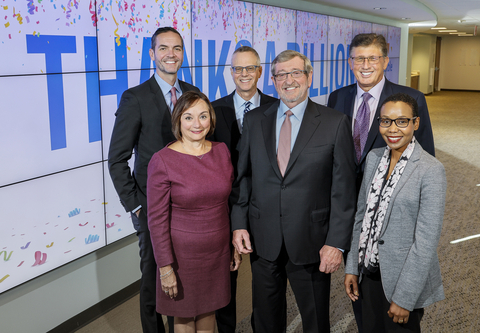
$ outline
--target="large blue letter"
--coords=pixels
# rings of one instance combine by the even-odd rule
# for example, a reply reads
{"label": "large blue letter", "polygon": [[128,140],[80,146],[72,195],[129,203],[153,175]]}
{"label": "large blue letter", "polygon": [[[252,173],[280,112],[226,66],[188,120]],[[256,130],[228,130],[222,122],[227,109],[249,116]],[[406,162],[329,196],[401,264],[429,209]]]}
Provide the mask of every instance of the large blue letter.
{"label": "large blue letter", "polygon": [[202,65],[203,61],[202,52],[202,40],[195,40],[195,86],[201,91],[203,91],[203,74],[202,69],[203,69]]}
{"label": "large blue letter", "polygon": [[208,53],[209,75],[208,79],[209,87],[208,95],[210,100],[215,100],[216,92],[218,88],[220,91],[220,96],[222,97],[227,95],[227,91],[223,73],[224,73],[224,68],[227,61],[228,52],[230,47],[231,41],[223,41],[222,48],[220,54],[218,65],[215,62],[215,40],[208,40]]}
{"label": "large blue letter", "polygon": [[270,67],[270,63],[274,60],[275,56],[275,43],[272,41],[267,41],[267,46],[265,60],[265,71],[264,80],[263,93],[269,95],[273,94],[274,97],[278,98],[278,95],[276,90],[273,84],[269,84],[269,78],[271,74]]}
{"label": "large blue letter", "polygon": [[314,84],[314,80],[313,79],[314,75],[313,71],[314,67],[314,61],[313,63],[314,55],[314,43],[311,43],[310,58],[312,66],[312,83],[310,87],[310,91],[309,95],[310,97],[314,97],[318,96],[318,88],[313,88]]}
{"label": "large blue letter", "polygon": [[[344,78],[346,77],[344,56],[345,56],[344,48],[343,44],[339,44],[337,48],[336,57],[336,59],[335,64],[336,62],[335,71],[335,79],[336,89],[338,89],[344,86]],[[341,80],[340,84],[338,79],[339,77],[339,66],[340,62],[342,66]]]}
{"label": "large blue letter", "polygon": [[328,94],[328,87],[326,86],[324,86],[325,68],[325,44],[322,43],[321,46],[321,61],[320,80],[320,95],[322,96]]}
{"label": "large blue letter", "polygon": [[[128,89],[127,61],[127,55],[126,38],[121,37],[119,46],[116,42],[115,45],[115,57],[116,79],[100,80],[100,96],[117,95],[117,105],[119,105],[122,93]],[[114,40],[117,38],[113,38]]]}
{"label": "large blue letter", "polygon": [[50,136],[51,140],[51,150],[61,149],[66,147],[65,110],[64,102],[61,53],[76,53],[76,40],[75,36],[61,36],[39,35],[41,36],[26,35],[27,49],[27,53],[44,53],[46,66],[47,78],[47,89],[49,109]]}
{"label": "large blue letter", "polygon": [[192,76],[191,74],[191,70],[189,66],[188,58],[185,48],[184,50],[184,58],[183,63],[177,74],[179,80],[182,80],[188,83],[193,84]]}
{"label": "large blue letter", "polygon": [[140,80],[139,84],[143,83],[144,82],[150,78],[151,68],[155,68],[156,67],[155,63],[151,60],[150,56],[149,51],[151,47],[151,37],[144,37],[143,40],[141,59],[141,67]]}
{"label": "large blue letter", "polygon": [[98,61],[97,38],[93,36],[85,36],[84,39],[85,61],[86,79],[87,106],[88,122],[89,142],[101,141],[101,119],[100,110],[99,87]]}

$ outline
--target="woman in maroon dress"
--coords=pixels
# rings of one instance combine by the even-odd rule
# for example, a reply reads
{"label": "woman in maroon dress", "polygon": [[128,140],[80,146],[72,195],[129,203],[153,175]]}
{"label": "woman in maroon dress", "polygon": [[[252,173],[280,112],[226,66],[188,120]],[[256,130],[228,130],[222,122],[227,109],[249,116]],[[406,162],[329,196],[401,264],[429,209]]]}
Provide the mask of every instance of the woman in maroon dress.
{"label": "woman in maroon dress", "polygon": [[215,113],[207,97],[203,93],[190,91],[184,93],[178,100],[172,114],[172,130],[177,140],[153,155],[148,167],[147,195],[148,201],[148,221],[156,262],[159,269],[157,273],[157,313],[175,317],[175,332],[214,332],[216,310],[225,306],[230,302],[230,270],[237,270],[242,258],[238,254],[232,255],[230,248],[230,230],[228,200],[233,179],[233,168],[230,161],[230,154],[225,144],[207,141],[206,138],[212,134],[215,126]]}

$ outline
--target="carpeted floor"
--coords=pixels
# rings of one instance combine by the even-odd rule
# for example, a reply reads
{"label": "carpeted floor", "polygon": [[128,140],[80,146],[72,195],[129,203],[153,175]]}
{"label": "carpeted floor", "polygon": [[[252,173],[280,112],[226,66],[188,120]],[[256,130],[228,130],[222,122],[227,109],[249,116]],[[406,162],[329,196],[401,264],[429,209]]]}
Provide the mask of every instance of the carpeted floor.
{"label": "carpeted floor", "polygon": [[[448,187],[444,223],[438,251],[441,263],[446,299],[427,308],[422,323],[422,332],[480,332],[480,289],[476,282],[480,274],[480,237],[456,244],[450,244],[451,241],[472,235],[480,235],[480,92],[441,91],[427,97],[434,134],[437,158],[444,164],[447,173]],[[99,332],[105,333],[116,332],[141,332],[140,319],[138,313],[138,295],[78,331],[82,333]],[[343,269],[332,276],[330,315],[331,332],[357,332],[350,303],[345,294],[343,284]],[[238,323],[237,332],[251,332],[249,316],[251,312],[251,276],[249,271],[248,258],[244,258],[244,263],[241,269],[238,286],[237,305]],[[289,288],[288,293],[289,306],[288,313],[288,332],[302,333],[301,322],[292,292]]]}

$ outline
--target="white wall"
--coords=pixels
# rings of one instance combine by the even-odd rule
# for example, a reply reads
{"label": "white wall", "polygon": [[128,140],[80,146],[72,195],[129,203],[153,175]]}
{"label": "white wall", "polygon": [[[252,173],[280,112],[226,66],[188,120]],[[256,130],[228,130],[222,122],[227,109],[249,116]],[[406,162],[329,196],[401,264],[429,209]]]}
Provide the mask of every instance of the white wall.
{"label": "white wall", "polygon": [[131,235],[106,247],[50,272],[4,293],[0,297],[0,333],[35,333],[49,331],[65,321],[136,281],[140,278],[137,236]]}
{"label": "white wall", "polygon": [[434,70],[436,45],[436,36],[432,35],[415,35],[413,38],[413,45],[411,61],[411,71],[420,71],[419,85],[419,89],[423,94],[433,93],[433,80],[431,80],[432,70]]}
{"label": "white wall", "polygon": [[480,38],[449,36],[444,36],[442,40],[440,55],[440,89],[480,90]]}

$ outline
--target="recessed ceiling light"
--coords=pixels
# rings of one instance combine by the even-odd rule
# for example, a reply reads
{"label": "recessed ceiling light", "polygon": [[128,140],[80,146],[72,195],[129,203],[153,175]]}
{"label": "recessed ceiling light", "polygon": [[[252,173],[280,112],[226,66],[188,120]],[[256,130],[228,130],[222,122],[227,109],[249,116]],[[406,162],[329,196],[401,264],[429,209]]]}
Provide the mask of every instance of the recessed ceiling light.
{"label": "recessed ceiling light", "polygon": [[387,8],[383,7],[376,7],[372,9],[376,10],[384,10]]}
{"label": "recessed ceiling light", "polygon": [[457,36],[473,36],[473,34],[460,34]]}
{"label": "recessed ceiling light", "polygon": [[436,30],[447,29],[446,27],[445,27],[434,27],[430,29]]}
{"label": "recessed ceiling light", "polygon": [[457,32],[457,30],[441,30],[438,32]]}

